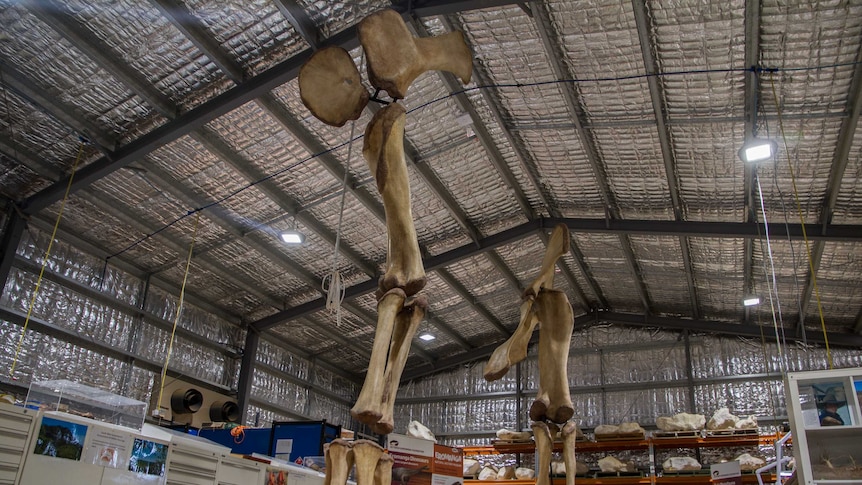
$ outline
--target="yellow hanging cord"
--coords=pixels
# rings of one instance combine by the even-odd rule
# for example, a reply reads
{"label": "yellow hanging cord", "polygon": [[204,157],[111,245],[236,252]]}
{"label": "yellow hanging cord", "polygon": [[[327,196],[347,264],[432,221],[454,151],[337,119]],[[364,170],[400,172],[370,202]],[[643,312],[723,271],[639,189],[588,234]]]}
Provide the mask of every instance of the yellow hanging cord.
{"label": "yellow hanging cord", "polygon": [[66,190],[62,199],[57,217],[49,242],[48,247],[44,255],[41,268],[36,283],[28,309],[25,320],[12,363],[9,370],[9,377],[14,379],[14,371],[17,365],[24,339],[43,277],[60,222],[63,214],[64,208],[69,196],[74,176],[78,165],[82,157],[84,145],[83,140],[79,146],[78,154],[73,164]]}
{"label": "yellow hanging cord", "polygon": [[158,397],[156,404],[156,410],[160,412],[159,408],[164,390],[166,374],[171,354],[178,322],[181,316],[184,300],[184,294],[194,248],[196,241],[200,212],[196,212],[196,216],[195,221],[192,240],[189,249],[185,270],[181,287],[178,306],[173,324],[166,357],[161,374],[161,379]]}
{"label": "yellow hanging cord", "polygon": [[[821,300],[814,267],[809,240],[807,234],[804,219],[798,194],[794,172],[789,154],[788,146],[782,120],[781,111],[774,80],[774,76],[770,76],[771,86],[776,109],[780,132],[787,157],[796,207],[800,220],[803,237],[805,245],[812,285],[817,305],[826,350],[828,367],[829,369],[833,369],[833,362],[827,334]],[[800,314],[800,318],[804,317]]]}

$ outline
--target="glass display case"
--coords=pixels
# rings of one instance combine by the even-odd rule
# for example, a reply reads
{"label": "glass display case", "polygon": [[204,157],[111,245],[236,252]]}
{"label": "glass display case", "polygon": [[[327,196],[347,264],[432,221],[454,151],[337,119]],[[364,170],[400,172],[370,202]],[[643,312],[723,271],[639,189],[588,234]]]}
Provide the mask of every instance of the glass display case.
{"label": "glass display case", "polygon": [[26,400],[26,407],[37,409],[64,412],[130,428],[140,431],[146,414],[146,403],[125,397],[69,380],[52,380],[31,383]]}
{"label": "glass display case", "polygon": [[797,475],[801,484],[813,485],[862,483],[862,415],[860,411],[860,396],[862,392],[862,367],[836,370],[788,373],[786,388],[788,412],[792,429]]}

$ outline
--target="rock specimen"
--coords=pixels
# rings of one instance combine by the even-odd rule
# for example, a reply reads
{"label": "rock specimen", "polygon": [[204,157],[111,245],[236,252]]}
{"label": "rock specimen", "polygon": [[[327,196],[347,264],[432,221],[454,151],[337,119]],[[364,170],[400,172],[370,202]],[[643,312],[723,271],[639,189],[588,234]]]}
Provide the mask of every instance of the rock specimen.
{"label": "rock specimen", "polygon": [[702,466],[698,461],[690,457],[671,457],[663,462],[662,467],[664,471],[669,472],[692,471],[701,470]]}
{"label": "rock specimen", "polygon": [[700,414],[679,413],[671,417],[661,416],[656,419],[656,425],[660,430],[669,432],[680,431],[698,431],[704,428],[706,421],[705,416]]}
{"label": "rock specimen", "polygon": [[436,443],[436,438],[433,432],[425,426],[419,422],[414,420],[409,423],[407,430],[407,435],[418,438],[433,441]]}

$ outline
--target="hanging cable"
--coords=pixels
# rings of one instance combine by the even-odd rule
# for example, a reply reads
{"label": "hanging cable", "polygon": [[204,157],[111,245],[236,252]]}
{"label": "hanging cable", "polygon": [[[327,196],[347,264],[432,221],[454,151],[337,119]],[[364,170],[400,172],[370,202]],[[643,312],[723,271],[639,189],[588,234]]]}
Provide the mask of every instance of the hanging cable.
{"label": "hanging cable", "polygon": [[325,277],[322,282],[322,286],[327,295],[325,308],[332,313],[334,312],[336,319],[336,327],[340,326],[341,320],[341,305],[345,296],[345,288],[343,284],[340,272],[338,270],[338,260],[346,196],[350,162],[352,156],[353,142],[355,130],[355,119],[351,123],[346,166],[342,183],[342,194],[340,204],[340,208],[335,241],[331,273]]}
{"label": "hanging cable", "polygon": [[168,348],[164,364],[162,369],[160,383],[158,398],[156,402],[156,411],[160,413],[160,405],[164,391],[166,374],[171,355],[177,327],[183,308],[186,285],[190,267],[190,263],[193,255],[193,251],[196,241],[197,234],[200,216],[200,211],[195,211],[196,215],[193,232],[192,240],[190,245],[179,297],[178,305],[169,341]]}
{"label": "hanging cable", "polygon": [[756,170],[753,175],[757,185],[762,216],[764,223],[767,258],[770,263],[770,267],[771,271],[768,271],[764,260],[763,264],[773,323],[777,346],[778,344],[779,357],[781,365],[782,375],[786,374],[786,366],[784,360],[784,353],[782,349],[783,335],[783,325],[780,301],[777,289],[777,280],[771,244],[770,234],[760,180]]}
{"label": "hanging cable", "polygon": [[47,249],[44,254],[41,267],[30,302],[22,330],[9,371],[9,377],[14,380],[14,371],[17,365],[24,339],[32,314],[35,303],[50,255],[59,225],[63,215],[64,209],[70,193],[72,184],[77,167],[82,157],[84,145],[84,141],[80,141],[78,153],[72,167],[65,193],[60,205],[57,217],[52,232]]}
{"label": "hanging cable", "polygon": [[812,286],[816,301],[826,350],[828,368],[833,370],[833,363],[825,322],[822,306],[819,289],[817,282],[810,244],[807,234],[804,218],[798,193],[794,171],[790,160],[787,141],[782,118],[780,104],[778,103],[777,92],[775,87],[774,76],[770,76],[771,86],[775,103],[779,127],[779,132],[781,136],[785,151],[788,155],[787,159],[795,203],[800,220],[803,238],[805,245]]}

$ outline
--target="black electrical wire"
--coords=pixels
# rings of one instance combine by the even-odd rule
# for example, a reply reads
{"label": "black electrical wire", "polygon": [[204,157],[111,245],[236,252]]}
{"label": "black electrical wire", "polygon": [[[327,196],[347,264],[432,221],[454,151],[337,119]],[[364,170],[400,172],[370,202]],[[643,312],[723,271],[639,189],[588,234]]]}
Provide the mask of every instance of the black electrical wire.
{"label": "black electrical wire", "polygon": [[[613,77],[580,78],[536,82],[530,83],[507,83],[484,85],[479,85],[462,89],[434,99],[407,110],[408,114],[450,98],[475,91],[487,89],[519,89],[558,84],[574,84],[616,82],[654,77],[663,77],[686,76],[700,74],[714,74],[752,72],[756,74],[764,73],[775,73],[797,71],[812,71],[854,66],[861,62],[850,62],[808,67],[790,68],[769,68],[755,66],[748,68],[711,69],[675,71],[651,74],[643,74]],[[106,263],[112,258],[122,255],[148,239],[160,233],[191,216],[220,204],[250,188],[279,176],[316,158],[348,146],[352,143],[363,138],[365,134],[361,134],[347,141],[307,157],[256,181],[250,183],[216,200],[197,208],[189,210],[183,215],[166,224],[157,230],[142,237],[123,249],[110,255],[105,258]]]}

